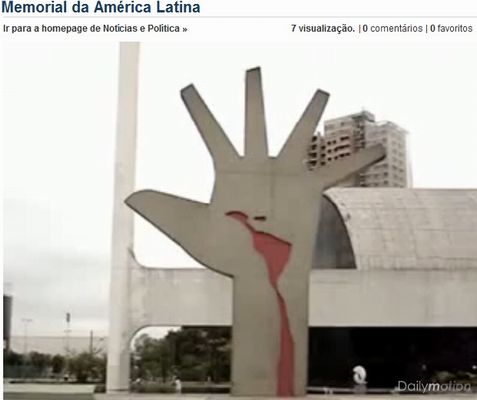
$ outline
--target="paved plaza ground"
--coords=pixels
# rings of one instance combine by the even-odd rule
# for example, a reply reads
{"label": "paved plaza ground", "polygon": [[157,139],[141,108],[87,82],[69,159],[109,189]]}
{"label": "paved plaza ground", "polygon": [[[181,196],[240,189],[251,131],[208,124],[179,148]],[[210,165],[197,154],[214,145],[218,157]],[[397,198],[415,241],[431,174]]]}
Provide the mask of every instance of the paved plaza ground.
{"label": "paved plaza ground", "polygon": [[[125,394],[113,395],[86,393],[85,390],[91,390],[90,385],[22,385],[21,390],[31,390],[23,392],[17,387],[13,393],[11,386],[17,386],[7,384],[4,388],[4,399],[7,400],[131,400],[223,400],[230,399],[230,396],[218,395],[184,395],[180,396],[167,394]],[[381,400],[396,399],[400,398],[404,400],[428,400],[432,399],[439,400],[473,399],[477,397],[475,394],[454,394],[450,395],[309,395],[304,400]],[[38,386],[46,386],[42,388],[43,392],[34,392],[33,389],[38,389]],[[242,397],[241,400],[251,400],[255,398]],[[258,398],[261,400],[268,400],[265,398]],[[78,391],[84,391],[79,394]]]}
{"label": "paved plaza ground", "polygon": [[[395,400],[399,399],[406,400],[429,400],[433,399],[438,400],[456,400],[460,399],[464,400],[477,399],[476,394],[470,395],[399,395],[390,395],[311,395],[300,399],[309,400],[390,400],[388,399]],[[117,395],[104,395],[94,394],[94,400],[130,400],[128,399],[138,400],[221,400],[231,399],[231,397],[220,395],[199,396],[195,395],[186,395],[179,397],[174,395],[152,394]],[[261,400],[282,399],[282,398],[248,397],[239,397],[240,400]]]}
{"label": "paved plaza ground", "polygon": [[[4,400],[111,400],[176,400],[181,399],[208,400],[216,398],[219,399],[219,397],[213,395],[200,397],[188,396],[184,396],[180,398],[174,396],[159,394],[137,394],[129,395],[109,396],[94,394],[60,394],[38,393],[4,393]],[[473,399],[477,398],[475,395],[408,395],[404,396],[388,395],[365,395],[361,396],[351,395],[314,395],[304,398],[308,400],[386,400],[400,398],[404,400],[429,400],[433,399],[438,400]],[[259,398],[260,400],[266,398]]]}
{"label": "paved plaza ground", "polygon": [[63,384],[27,383],[8,383],[4,382],[3,387],[4,393],[41,393],[64,394],[92,394],[94,390],[95,385],[91,384]]}
{"label": "paved plaza ground", "polygon": [[13,384],[4,382],[3,389],[5,400],[94,400],[93,393],[94,389],[94,385],[52,384],[29,384],[17,383]]}
{"label": "paved plaza ground", "polygon": [[16,393],[4,393],[4,399],[7,400],[95,400],[92,394],[87,394],[77,393],[73,394],[59,393],[22,393],[18,392]]}

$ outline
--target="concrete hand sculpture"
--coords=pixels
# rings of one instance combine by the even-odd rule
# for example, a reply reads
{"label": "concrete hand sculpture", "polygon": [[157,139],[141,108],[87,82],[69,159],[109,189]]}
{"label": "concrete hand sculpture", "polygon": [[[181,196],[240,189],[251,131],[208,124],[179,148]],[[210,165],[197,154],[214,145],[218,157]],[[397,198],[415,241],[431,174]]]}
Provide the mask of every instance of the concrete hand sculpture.
{"label": "concrete hand sculpture", "polygon": [[151,190],[136,191],[125,201],[129,206],[180,245],[193,257],[208,268],[233,278],[233,316],[232,393],[236,395],[301,396],[306,392],[308,325],[309,277],[318,224],[321,196],[325,189],[381,160],[385,155],[383,147],[378,145],[311,171],[306,163],[309,146],[328,99],[328,94],[320,90],[316,91],[277,157],[268,156],[266,125],[260,68],[246,71],[245,156],[239,155],[193,85],[181,90],[182,98],[213,159],[216,177],[210,205]]}

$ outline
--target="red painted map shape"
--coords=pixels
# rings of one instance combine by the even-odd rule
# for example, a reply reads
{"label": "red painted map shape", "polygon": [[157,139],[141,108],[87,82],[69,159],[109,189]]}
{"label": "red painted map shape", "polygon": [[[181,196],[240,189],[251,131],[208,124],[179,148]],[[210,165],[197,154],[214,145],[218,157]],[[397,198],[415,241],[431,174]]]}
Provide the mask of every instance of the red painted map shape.
{"label": "red painted map shape", "polygon": [[284,240],[267,233],[255,230],[248,222],[248,215],[239,211],[230,211],[226,215],[238,220],[251,232],[253,239],[253,243],[255,250],[259,252],[265,260],[267,266],[269,279],[271,285],[276,293],[279,307],[280,317],[280,353],[277,371],[277,396],[293,396],[294,392],[294,343],[290,328],[286,305],[284,300],[278,289],[278,280],[287,265],[290,256],[292,245]]}

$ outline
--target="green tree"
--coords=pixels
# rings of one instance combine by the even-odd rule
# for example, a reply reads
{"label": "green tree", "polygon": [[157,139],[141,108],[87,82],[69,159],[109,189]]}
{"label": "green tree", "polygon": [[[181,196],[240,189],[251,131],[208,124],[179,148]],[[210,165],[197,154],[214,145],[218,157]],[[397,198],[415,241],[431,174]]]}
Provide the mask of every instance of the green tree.
{"label": "green tree", "polygon": [[4,357],[3,361],[4,365],[15,366],[24,364],[24,357],[23,355],[10,350],[9,352],[4,353]]}
{"label": "green tree", "polygon": [[33,351],[34,352],[30,352],[29,357],[31,365],[32,365],[36,368],[41,371],[43,371],[48,367],[50,366],[51,358],[50,354],[45,354]]}
{"label": "green tree", "polygon": [[150,338],[147,334],[143,334],[135,341],[134,360],[134,368],[135,378],[139,378],[149,380],[155,380],[162,377],[163,382],[170,378],[172,371],[172,351],[165,340]]}
{"label": "green tree", "polygon": [[55,374],[59,374],[62,372],[65,367],[65,357],[59,354],[55,354],[51,359],[51,363],[52,371]]}
{"label": "green tree", "polygon": [[209,328],[205,330],[207,334],[206,340],[208,347],[208,374],[213,382],[229,381],[230,379],[231,341],[230,328]]}
{"label": "green tree", "polygon": [[154,339],[145,334],[139,336],[135,343],[133,358],[133,379],[155,380],[160,378],[164,382],[171,379],[173,375],[179,375],[182,380],[189,381],[204,381],[208,378],[215,382],[230,381],[230,328],[191,328],[187,327],[176,331],[169,331],[162,339]]}
{"label": "green tree", "polygon": [[99,381],[104,381],[106,361],[106,357],[96,355],[90,352],[83,352],[70,357],[68,364],[69,372],[74,375],[79,383],[85,383],[90,380]]}

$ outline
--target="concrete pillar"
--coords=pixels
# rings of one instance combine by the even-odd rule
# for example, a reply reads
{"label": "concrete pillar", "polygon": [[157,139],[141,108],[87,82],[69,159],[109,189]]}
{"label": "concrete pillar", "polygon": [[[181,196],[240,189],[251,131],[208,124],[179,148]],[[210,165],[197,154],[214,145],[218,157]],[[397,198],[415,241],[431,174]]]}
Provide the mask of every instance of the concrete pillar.
{"label": "concrete pillar", "polygon": [[130,353],[129,348],[132,331],[130,317],[130,288],[131,284],[130,259],[133,246],[133,213],[124,203],[124,199],[134,190],[136,155],[137,105],[139,43],[120,43],[118,104],[117,117],[117,132],[115,162],[115,184],[114,193],[112,251],[110,290],[110,301],[107,378],[107,393],[113,393],[129,390],[129,361]]}

